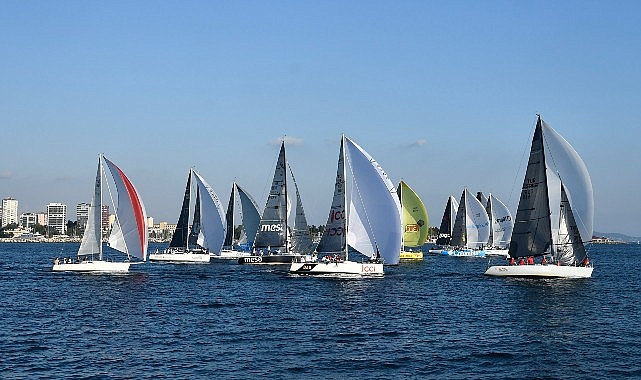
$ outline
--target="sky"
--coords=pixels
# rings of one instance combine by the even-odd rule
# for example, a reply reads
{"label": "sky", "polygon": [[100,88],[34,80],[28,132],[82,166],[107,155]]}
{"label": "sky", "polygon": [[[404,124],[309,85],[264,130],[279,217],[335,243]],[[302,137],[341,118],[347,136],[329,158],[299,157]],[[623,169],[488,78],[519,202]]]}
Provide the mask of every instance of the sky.
{"label": "sky", "polygon": [[18,198],[20,212],[42,212],[50,201],[69,204],[69,219],[75,220],[75,204],[90,201],[99,152],[103,153],[127,174],[143,198],[149,216],[172,223],[177,221],[189,167],[193,167],[208,181],[226,206],[234,179],[255,198],[262,212],[272,178],[281,138],[286,137],[287,158],[295,174],[310,225],[325,224],[331,203],[341,133],[349,137],[374,156],[395,184],[402,179],[424,199],[432,226],[439,226],[448,195],[459,197],[464,188],[494,194],[515,213],[537,113],[576,148],[591,174],[595,203],[594,230],[640,236],[638,190],[641,186],[641,3],[636,1],[208,1],[61,1],[4,1],[0,15],[0,198]]}

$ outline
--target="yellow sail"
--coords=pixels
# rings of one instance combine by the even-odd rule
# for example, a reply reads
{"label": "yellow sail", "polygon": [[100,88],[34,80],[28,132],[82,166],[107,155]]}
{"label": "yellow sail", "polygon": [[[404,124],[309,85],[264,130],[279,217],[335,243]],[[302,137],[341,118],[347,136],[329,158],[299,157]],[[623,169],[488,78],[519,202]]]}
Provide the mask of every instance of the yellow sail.
{"label": "yellow sail", "polygon": [[423,245],[428,238],[429,223],[427,211],[423,203],[419,197],[405,182],[401,181],[399,185],[399,193],[402,209],[402,213],[403,245],[407,247],[419,247]]}

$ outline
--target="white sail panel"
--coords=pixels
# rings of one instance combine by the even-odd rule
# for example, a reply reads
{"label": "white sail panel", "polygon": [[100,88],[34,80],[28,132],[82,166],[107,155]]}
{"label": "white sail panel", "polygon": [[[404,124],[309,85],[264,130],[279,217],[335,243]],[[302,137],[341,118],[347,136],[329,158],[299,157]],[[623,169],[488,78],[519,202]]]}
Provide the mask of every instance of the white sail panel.
{"label": "white sail panel", "polygon": [[466,189],[466,218],[467,240],[467,248],[479,248],[487,244],[489,237],[490,228],[489,219],[484,205]]}
{"label": "white sail panel", "polygon": [[116,218],[109,240],[110,247],[146,261],[146,257],[148,242],[148,231],[146,210],[138,193],[132,183],[118,167],[106,158],[103,157],[114,181],[116,188],[117,195]]}
{"label": "white sail panel", "polygon": [[488,197],[488,203],[491,214],[490,213],[492,228],[491,240],[487,243],[492,247],[501,248],[505,248],[507,247],[511,237],[513,228],[513,221],[511,213],[504,203],[490,193]]}
{"label": "white sail panel", "polygon": [[[260,216],[257,205],[253,198],[243,189],[236,183],[236,187],[240,201],[241,207],[241,215],[244,232],[248,243],[253,243],[260,221]],[[242,241],[238,242],[242,244]]]}
{"label": "white sail panel", "polygon": [[[388,264],[398,264],[400,256],[402,235],[400,202],[396,193],[396,188],[377,162],[364,150],[348,138],[345,138],[346,146],[350,161],[351,171],[354,182],[353,193],[358,194],[359,198],[354,198],[354,194],[352,194],[354,209],[359,214],[361,223],[373,240],[373,244],[377,245],[381,258]],[[352,217],[350,214],[350,221],[348,237],[352,234]]]}
{"label": "white sail panel", "polygon": [[583,241],[591,241],[593,230],[594,206],[592,183],[586,165],[572,146],[556,131],[542,121],[543,137],[545,141],[545,145],[546,165],[555,173],[559,176],[563,183],[564,188],[571,206]]}
{"label": "white sail panel", "polygon": [[[81,243],[78,252],[78,256],[87,256],[101,253],[100,245],[102,244],[101,234],[102,236],[101,199],[101,187],[102,177],[101,162],[99,157],[99,161],[96,178],[94,186],[94,193],[88,211],[88,217]],[[102,256],[98,258],[102,261]]]}
{"label": "white sail panel", "polygon": [[202,195],[201,198],[201,235],[198,240],[198,244],[214,253],[220,253],[223,245],[226,233],[226,222],[225,215],[222,204],[216,194],[211,187],[197,172],[193,171],[196,179],[197,185]]}

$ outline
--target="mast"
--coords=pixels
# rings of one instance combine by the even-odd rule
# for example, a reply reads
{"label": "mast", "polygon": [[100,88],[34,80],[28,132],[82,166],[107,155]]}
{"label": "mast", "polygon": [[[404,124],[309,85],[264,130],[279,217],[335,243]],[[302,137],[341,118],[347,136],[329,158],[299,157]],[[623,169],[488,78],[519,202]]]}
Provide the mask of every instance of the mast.
{"label": "mast", "polygon": [[100,216],[99,233],[99,259],[101,262],[103,258],[102,229],[102,200],[103,178],[102,155],[103,154],[99,154],[99,183],[100,193],[99,200],[98,205],[99,203],[99,208],[98,212]]}
{"label": "mast", "polygon": [[283,178],[283,186],[285,203],[286,211],[284,216],[285,220],[284,226],[285,228],[285,245],[284,252],[289,254],[290,235],[288,225],[289,203],[288,199],[287,190],[287,173],[286,166],[287,162],[285,148],[285,138],[283,138],[282,146],[283,148],[284,169]]}
{"label": "mast", "polygon": [[348,253],[349,249],[348,248],[347,238],[349,226],[349,219],[347,203],[346,174],[346,156],[344,147],[344,143],[345,137],[342,133],[341,142],[341,148],[340,146],[341,154],[341,158],[343,163],[342,174],[343,190],[344,188],[343,195],[343,201],[345,217],[345,232],[344,230],[345,238],[345,242],[344,246],[345,252],[345,261],[349,260]]}

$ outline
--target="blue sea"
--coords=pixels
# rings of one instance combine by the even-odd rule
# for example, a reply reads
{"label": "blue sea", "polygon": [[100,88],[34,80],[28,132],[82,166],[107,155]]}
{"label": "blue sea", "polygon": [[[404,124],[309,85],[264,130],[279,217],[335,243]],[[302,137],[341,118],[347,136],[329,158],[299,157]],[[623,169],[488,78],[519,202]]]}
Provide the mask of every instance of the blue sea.
{"label": "blue sea", "polygon": [[96,275],[50,272],[54,256],[74,255],[79,244],[0,243],[0,286],[2,293],[0,313],[0,377],[4,379],[159,379],[251,379],[349,379],[564,379],[641,378],[641,286],[639,282],[641,245],[594,245],[589,250],[595,269],[591,280],[538,280],[483,277],[488,259],[426,255],[423,262],[387,267],[384,278],[354,279],[298,277],[288,275],[286,267],[243,266],[232,262],[213,262],[208,265],[183,265],[148,263],[132,266],[128,275]]}

